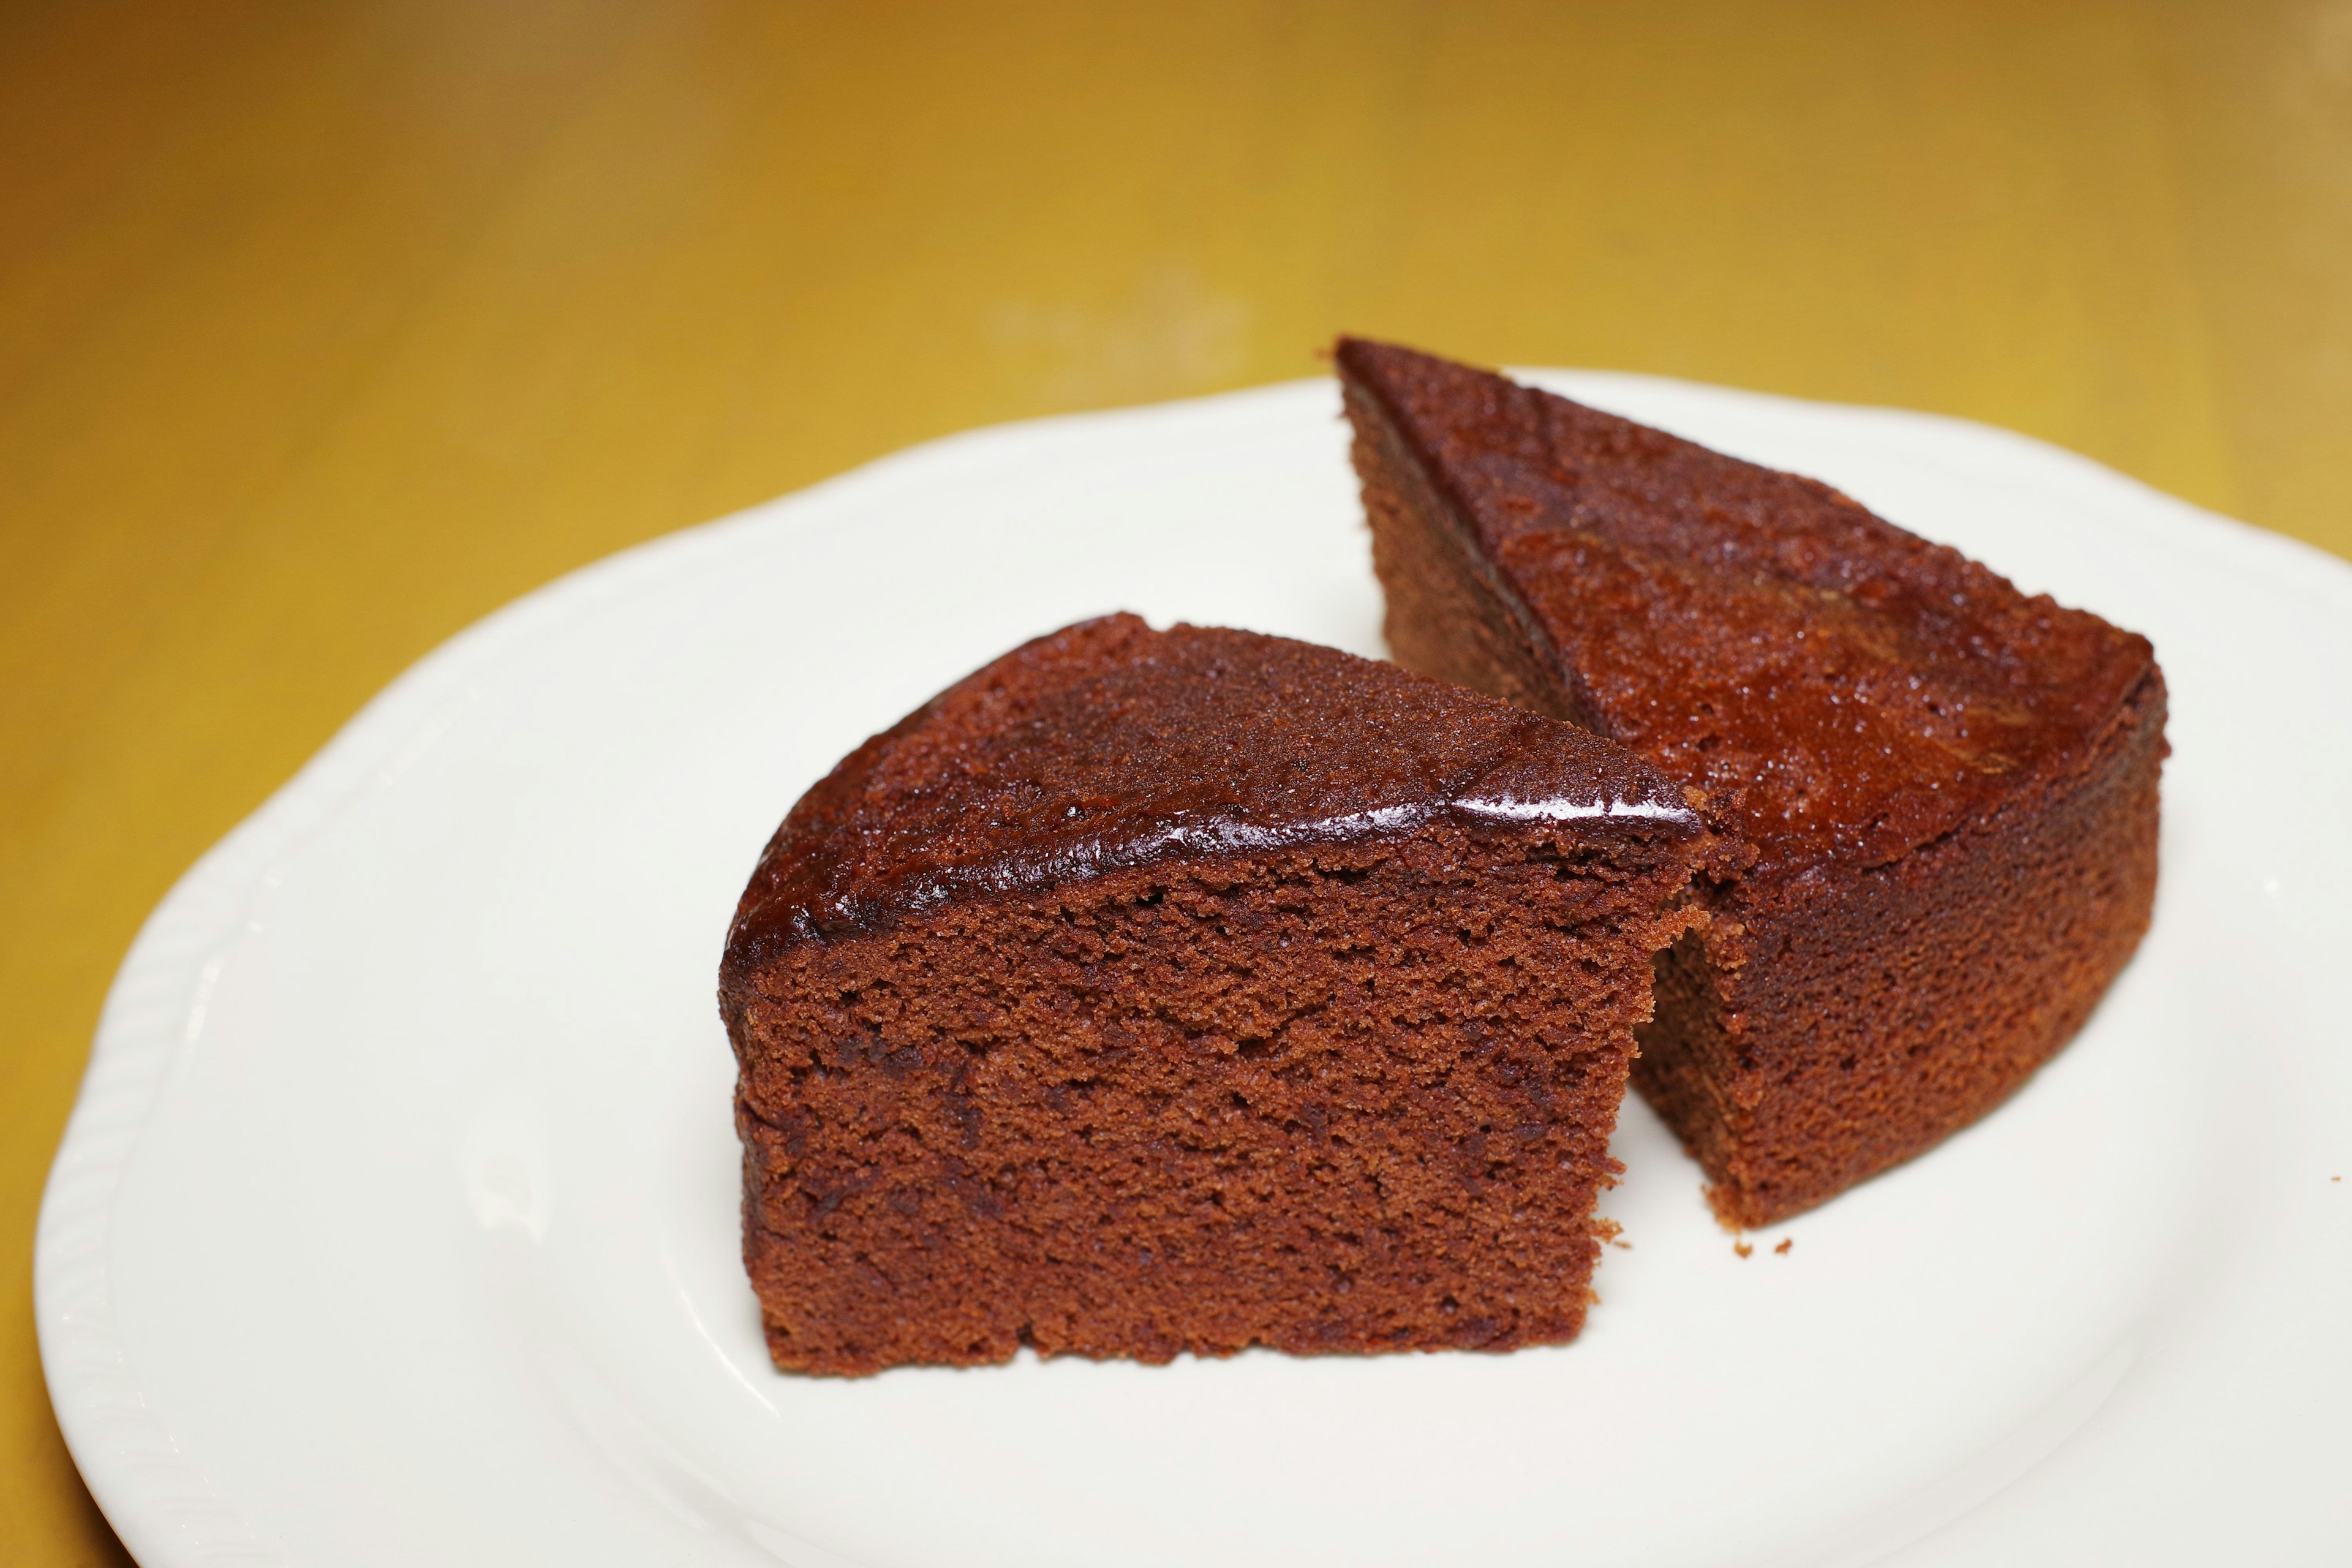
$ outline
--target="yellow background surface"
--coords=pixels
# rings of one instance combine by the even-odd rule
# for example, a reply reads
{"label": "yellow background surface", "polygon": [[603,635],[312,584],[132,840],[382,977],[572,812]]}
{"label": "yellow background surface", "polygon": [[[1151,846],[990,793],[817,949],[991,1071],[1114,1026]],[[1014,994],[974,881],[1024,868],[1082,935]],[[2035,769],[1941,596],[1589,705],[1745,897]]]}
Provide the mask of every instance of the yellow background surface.
{"label": "yellow background surface", "polygon": [[29,1303],[33,1216],[107,982],[140,921],[178,874],[406,664],[475,618],[574,564],[971,425],[1315,374],[1314,350],[1347,328],[1481,361],[1629,368],[1797,395],[1959,413],[2058,441],[2189,499],[2352,554],[2352,3],[1437,4],[951,5],[86,2],[0,8],[0,1558],[36,1566],[121,1560],[58,1440],[38,1370]]}

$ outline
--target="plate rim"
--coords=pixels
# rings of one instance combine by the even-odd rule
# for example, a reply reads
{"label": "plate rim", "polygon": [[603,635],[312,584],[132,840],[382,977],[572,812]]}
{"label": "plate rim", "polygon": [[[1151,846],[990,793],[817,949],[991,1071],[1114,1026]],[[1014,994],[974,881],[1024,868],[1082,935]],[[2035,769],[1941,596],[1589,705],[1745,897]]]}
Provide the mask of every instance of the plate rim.
{"label": "plate rim", "polygon": [[[107,989],[81,1081],[45,1184],[33,1247],[35,1321],[48,1397],[69,1451],[94,1500],[128,1550],[149,1568],[167,1568],[233,1555],[240,1563],[289,1561],[282,1548],[224,1495],[150,1405],[112,1316],[110,1266],[115,1201],[181,1049],[194,1040],[228,939],[275,863],[354,789],[393,776],[469,702],[470,679],[541,634],[656,575],[688,570],[742,530],[892,486],[942,463],[1018,457],[1021,445],[1135,422],[1235,414],[1317,396],[1338,405],[1333,383],[1319,376],[1174,401],[1015,421],[941,436],[715,520],[667,532],[570,571],[474,621],[411,664],[341,724],[321,748],[182,874],[142,922]],[[2313,544],[2201,508],[2049,442],[1985,423],[1925,411],[1820,401],[1636,373],[1530,366],[1510,372],[1520,379],[1591,393],[1651,388],[1870,427],[1870,437],[1920,461],[1948,466],[1955,441],[2032,465],[2071,489],[2131,496],[2149,519],[2163,518],[2171,547],[2224,558],[2290,596],[2352,611],[2352,565]]]}

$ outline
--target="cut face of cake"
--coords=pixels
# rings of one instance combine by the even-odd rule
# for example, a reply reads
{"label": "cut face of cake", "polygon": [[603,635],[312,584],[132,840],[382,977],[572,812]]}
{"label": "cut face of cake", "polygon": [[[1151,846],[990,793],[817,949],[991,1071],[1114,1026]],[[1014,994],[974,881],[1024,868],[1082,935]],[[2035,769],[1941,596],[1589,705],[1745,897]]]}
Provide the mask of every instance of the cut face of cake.
{"label": "cut face of cake", "polygon": [[746,1260],[779,1368],[835,1373],[1007,1361],[1020,1350],[1153,1361],[1265,1345],[1297,1352],[1509,1347],[1571,1339],[1584,1320],[1598,1240],[1593,1205],[1616,1170],[1607,1151],[1639,1025],[1650,1016],[1652,960],[1689,921],[1680,904],[1704,831],[1677,787],[1618,745],[1477,695],[1338,651],[1234,630],[1152,628],[1123,615],[1074,626],[1001,658],[856,751],[792,809],[742,895],[721,967],[720,1008],[738,1058]]}
{"label": "cut face of cake", "polygon": [[1999,1103],[2076,1032],[2147,928],[2155,885],[2165,685],[2147,640],[2015,586],[1955,552],[1913,536],[1819,482],[1752,465],[1492,374],[1396,347],[1349,339],[1337,351],[1393,652],[1401,662],[1620,740],[1687,789],[1719,841],[1694,889],[1710,919],[1660,961],[1656,1021],[1644,1029],[1634,1081],[1706,1169],[1717,1210],[1732,1224],[1759,1226],[1803,1209],[1931,1146]]}

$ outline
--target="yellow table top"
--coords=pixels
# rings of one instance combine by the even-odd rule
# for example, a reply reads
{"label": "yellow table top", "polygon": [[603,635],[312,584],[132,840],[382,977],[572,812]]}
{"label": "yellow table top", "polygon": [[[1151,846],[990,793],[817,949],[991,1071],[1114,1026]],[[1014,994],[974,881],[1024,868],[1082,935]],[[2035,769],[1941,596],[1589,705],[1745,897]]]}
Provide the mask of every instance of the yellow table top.
{"label": "yellow table top", "polygon": [[1230,0],[1182,7],[728,3],[44,4],[0,15],[0,1542],[17,1564],[121,1560],[67,1459],[44,1397],[28,1306],[33,1215],[106,984],[140,921],[178,874],[403,667],[467,623],[561,571],[926,437],[979,424],[1316,374],[1315,350],[1344,327],[1487,362],[1604,366],[1975,416],[2063,443],[2187,498],[2352,554],[2352,17],[2345,0],[1662,6]]}

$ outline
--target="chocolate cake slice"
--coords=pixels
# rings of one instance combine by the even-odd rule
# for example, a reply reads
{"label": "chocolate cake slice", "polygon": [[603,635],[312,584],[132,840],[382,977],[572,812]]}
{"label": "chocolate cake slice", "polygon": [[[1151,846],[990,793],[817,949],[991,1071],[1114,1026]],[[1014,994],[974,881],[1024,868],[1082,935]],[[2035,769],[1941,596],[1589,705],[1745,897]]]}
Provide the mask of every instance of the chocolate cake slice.
{"label": "chocolate cake slice", "polygon": [[1687,789],[1719,841],[1696,889],[1709,919],[1660,960],[1656,1019],[1643,1031],[1634,1082],[1705,1167],[1717,1212],[1733,1225],[1759,1226],[1813,1205],[1933,1144],[1991,1110],[2076,1032],[2147,928],[2155,886],[2166,686],[2146,639],[2015,586],[1958,553],[1907,533],[1819,482],[1759,467],[1486,373],[1392,346],[1347,339],[1337,351],[1394,656],[1402,663],[1620,740]]}
{"label": "chocolate cake slice", "polygon": [[1265,1345],[1296,1352],[1514,1347],[1573,1338],[1584,1318],[1597,1248],[1595,1198],[1615,1172],[1607,1150],[1639,1024],[1650,1016],[1651,960],[1688,921],[1678,907],[1703,831],[1676,787],[1622,749],[1580,731],[1389,666],[1280,638],[1116,616],[1074,626],[1002,657],[856,750],[792,809],[743,893],[721,965],[720,1008],[738,1057],[746,1261],[780,1369],[859,1374],[898,1364],[1002,1363],[1019,1350],[1154,1361]]}

